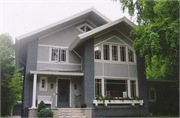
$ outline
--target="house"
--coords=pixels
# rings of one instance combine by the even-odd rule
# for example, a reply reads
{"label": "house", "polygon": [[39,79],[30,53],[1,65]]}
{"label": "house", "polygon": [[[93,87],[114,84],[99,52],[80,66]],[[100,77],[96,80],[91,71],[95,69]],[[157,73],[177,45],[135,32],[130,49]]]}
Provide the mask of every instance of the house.
{"label": "house", "polygon": [[[123,17],[115,21],[111,21],[106,17],[93,8],[84,11],[64,20],[52,24],[16,38],[16,56],[17,70],[24,69],[24,76],[22,104],[22,117],[36,117],[38,104],[42,99],[48,107],[51,108],[55,117],[68,116],[78,116],[78,112],[82,117],[117,116],[148,116],[148,109],[147,86],[146,77],[144,74],[145,69],[144,62],[144,58],[137,58],[134,50],[132,47],[135,37],[130,37],[130,31],[136,27],[132,22],[125,17]],[[96,95],[100,96],[104,96],[109,93],[111,97],[117,98],[128,97],[133,97],[137,96],[142,100],[138,101],[129,100],[119,101],[106,101],[104,102],[96,100]]]}

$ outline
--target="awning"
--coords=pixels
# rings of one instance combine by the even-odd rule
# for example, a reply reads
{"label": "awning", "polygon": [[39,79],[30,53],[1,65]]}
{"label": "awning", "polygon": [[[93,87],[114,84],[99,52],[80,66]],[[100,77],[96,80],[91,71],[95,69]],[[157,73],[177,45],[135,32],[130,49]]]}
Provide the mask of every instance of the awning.
{"label": "awning", "polygon": [[32,70],[31,69],[30,74],[37,74],[50,75],[61,75],[74,76],[84,76],[84,73],[80,72],[64,72],[50,71],[36,71]]}

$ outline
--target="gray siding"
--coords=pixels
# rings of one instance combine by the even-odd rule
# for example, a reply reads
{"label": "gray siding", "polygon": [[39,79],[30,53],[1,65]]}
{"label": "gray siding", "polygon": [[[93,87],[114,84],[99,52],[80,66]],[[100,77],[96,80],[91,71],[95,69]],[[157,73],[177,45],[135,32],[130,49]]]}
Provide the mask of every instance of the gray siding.
{"label": "gray siding", "polygon": [[137,66],[135,65],[129,65],[129,71],[130,77],[137,77]]}
{"label": "gray siding", "polygon": [[104,75],[107,76],[122,77],[128,77],[128,65],[122,64],[115,64],[105,63],[104,66]]}
{"label": "gray siding", "polygon": [[95,76],[103,76],[102,63],[95,62],[94,66],[95,68]]}
{"label": "gray siding", "polygon": [[70,51],[69,52],[69,63],[74,63],[81,64],[81,58],[77,56],[78,55],[74,53],[76,52]]}
{"label": "gray siding", "polygon": [[49,55],[50,55],[49,51],[49,47],[39,46],[38,47],[38,61],[49,61]]}
{"label": "gray siding", "polygon": [[67,71],[80,71],[81,69],[81,65],[76,65],[64,64],[50,63],[38,63],[37,66],[37,70],[52,70]]}
{"label": "gray siding", "polygon": [[95,27],[93,26],[89,23],[86,21],[84,21],[82,22],[72,26],[60,31],[48,36],[41,39],[40,38],[39,44],[51,45],[60,46],[65,46],[69,47],[73,41],[78,37],[76,36],[82,33],[82,32],[75,27],[77,27],[85,23],[89,24],[91,27]]}
{"label": "gray siding", "polygon": [[[122,34],[115,30],[113,30],[111,31],[106,33],[94,39],[94,43],[96,46],[96,44],[101,42],[113,36],[117,36],[119,38],[127,44],[132,47],[133,43],[134,42],[132,42],[128,39],[122,35]],[[116,43],[116,42],[115,41],[115,43]]]}

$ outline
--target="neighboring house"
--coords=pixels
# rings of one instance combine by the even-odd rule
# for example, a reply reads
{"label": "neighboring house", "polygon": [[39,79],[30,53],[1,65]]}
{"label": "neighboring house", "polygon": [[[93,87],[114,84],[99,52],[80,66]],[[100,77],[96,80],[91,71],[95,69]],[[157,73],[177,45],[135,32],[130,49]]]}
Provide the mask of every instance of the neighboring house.
{"label": "neighboring house", "polygon": [[[34,116],[31,114],[36,114],[36,110],[39,102],[43,100],[54,112],[58,116],[62,115],[63,108],[70,108],[63,110],[73,112],[74,108],[79,107],[84,107],[80,110],[86,110],[85,115],[88,113],[89,117],[108,116],[148,116],[148,110],[147,85],[145,73],[144,58],[137,58],[134,50],[132,47],[135,37],[130,37],[130,31],[136,27],[131,21],[124,17],[115,21],[111,21],[103,15],[93,8],[91,8],[64,20],[55,23],[16,38],[16,53],[17,69],[19,70],[24,68],[25,71],[24,80],[22,106],[22,116]],[[107,91],[109,91],[111,97],[133,97],[137,96],[142,100],[135,103],[134,105],[133,101],[110,102],[103,105],[101,101],[96,101],[95,95],[106,95]],[[75,100],[75,96],[79,96],[78,99]],[[58,108],[62,108],[59,112]]]}

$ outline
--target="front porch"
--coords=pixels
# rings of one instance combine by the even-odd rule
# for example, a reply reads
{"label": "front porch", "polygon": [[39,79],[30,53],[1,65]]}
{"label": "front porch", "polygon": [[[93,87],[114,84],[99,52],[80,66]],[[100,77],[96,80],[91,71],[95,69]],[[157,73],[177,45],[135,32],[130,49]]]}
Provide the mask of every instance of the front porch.
{"label": "front porch", "polygon": [[30,74],[33,74],[33,78],[32,99],[32,109],[36,109],[41,100],[43,100],[45,104],[51,105],[50,106],[50,108],[54,109],[55,108],[75,108],[79,107],[80,109],[82,102],[82,82],[84,73],[78,72],[63,72],[45,71],[30,71]]}

